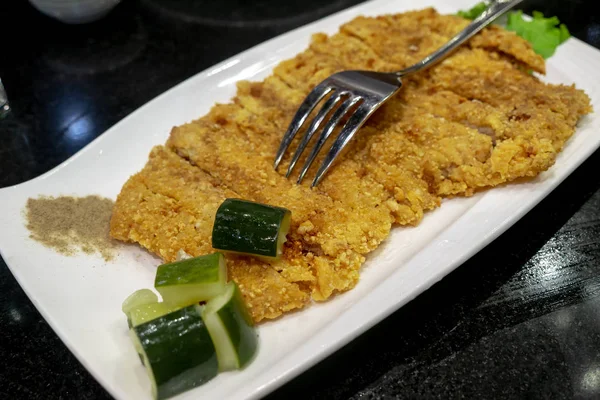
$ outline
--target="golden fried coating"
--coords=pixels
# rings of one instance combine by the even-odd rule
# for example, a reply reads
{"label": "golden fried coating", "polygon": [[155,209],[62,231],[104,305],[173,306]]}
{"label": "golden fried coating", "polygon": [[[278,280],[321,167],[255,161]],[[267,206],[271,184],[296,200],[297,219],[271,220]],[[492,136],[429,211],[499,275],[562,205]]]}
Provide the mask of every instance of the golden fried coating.
{"label": "golden fried coating", "polygon": [[[148,162],[142,171],[132,177],[125,185],[118,197],[111,224],[111,235],[118,240],[136,242],[169,262],[175,260],[180,249],[194,256],[213,252],[210,239],[216,210],[226,197],[239,197],[235,193],[214,185],[214,181],[206,174],[161,145],[152,150]],[[275,318],[283,312],[302,307],[310,300],[310,293],[305,286],[310,287],[314,282],[313,267],[313,257],[303,255],[287,245],[281,260],[274,266],[246,257],[226,256],[229,275],[237,282],[244,294],[253,317],[257,321],[267,318]]]}
{"label": "golden fried coating", "polygon": [[[592,111],[587,95],[571,86],[545,84],[527,71],[545,72],[544,61],[526,41],[498,27],[485,29],[443,62],[423,72],[404,78],[402,91],[372,115],[319,186],[311,190],[309,183],[295,184],[295,175],[284,177],[291,155],[287,155],[279,172],[272,169],[273,156],[299,104],[314,86],[334,72],[351,69],[394,71],[409,66],[434,51],[469,22],[428,9],[373,18],[360,17],[342,26],[339,32],[331,36],[315,34],[308,49],[275,67],[273,74],[261,82],[239,82],[237,94],[229,104],[216,104],[206,116],[173,129],[166,145],[154,148],[144,169],[125,184],[117,200],[111,224],[111,233],[116,239],[138,243],[170,262],[181,248],[194,256],[209,253],[214,212],[226,197],[237,197],[285,207],[292,211],[292,223],[281,261],[262,261],[251,257],[227,256],[229,276],[238,283],[256,321],[278,317],[285,312],[304,307],[311,299],[320,301],[356,286],[360,267],[367,254],[379,246],[394,225],[418,225],[425,212],[439,206],[443,197],[472,195],[475,191],[523,178],[533,177],[552,166],[559,151],[573,134],[579,117]],[[308,174],[310,178],[324,156],[321,152]],[[305,154],[297,165],[303,165]]]}

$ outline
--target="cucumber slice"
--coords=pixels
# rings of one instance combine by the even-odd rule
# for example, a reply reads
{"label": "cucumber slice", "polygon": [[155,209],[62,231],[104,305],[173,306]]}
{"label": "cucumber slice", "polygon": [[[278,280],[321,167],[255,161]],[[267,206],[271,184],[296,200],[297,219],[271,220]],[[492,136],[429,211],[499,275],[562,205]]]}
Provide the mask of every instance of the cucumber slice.
{"label": "cucumber slice", "polygon": [[141,305],[154,303],[158,303],[158,298],[156,294],[152,290],[148,289],[141,289],[136,291],[126,298],[122,304],[122,310],[126,315],[133,309]]}
{"label": "cucumber slice", "polygon": [[180,307],[167,303],[161,302],[157,302],[155,303],[147,304],[143,304],[131,310],[128,315],[129,326],[134,327],[162,316],[167,314],[176,310]]}
{"label": "cucumber slice", "polygon": [[236,253],[251,254],[271,259],[279,257],[282,253],[283,247],[290,226],[291,212],[284,208],[238,199],[226,199],[220,206],[216,214],[212,235],[212,248]]}
{"label": "cucumber slice", "polygon": [[227,273],[225,260],[221,252],[212,254],[196,257],[162,265],[158,267],[155,279],[155,287],[162,296],[164,301],[173,305],[186,306],[202,301],[206,301],[222,293],[227,279]]}
{"label": "cucumber slice", "polygon": [[154,292],[149,289],[140,289],[128,296],[122,304],[122,310],[127,317],[128,325],[131,328],[133,325],[131,318],[131,312],[139,307],[158,302],[158,297]]}
{"label": "cucumber slice", "polygon": [[214,343],[219,361],[219,370],[223,371],[242,368],[254,357],[258,344],[258,338],[252,321],[238,287],[234,282],[229,282],[223,294],[209,301],[204,308],[202,316]]}
{"label": "cucumber slice", "polygon": [[200,305],[191,305],[130,329],[130,334],[136,349],[142,357],[152,385],[152,392],[155,399],[164,399],[178,394],[205,383],[217,375],[218,371],[218,363],[215,349],[205,324],[202,319]]}

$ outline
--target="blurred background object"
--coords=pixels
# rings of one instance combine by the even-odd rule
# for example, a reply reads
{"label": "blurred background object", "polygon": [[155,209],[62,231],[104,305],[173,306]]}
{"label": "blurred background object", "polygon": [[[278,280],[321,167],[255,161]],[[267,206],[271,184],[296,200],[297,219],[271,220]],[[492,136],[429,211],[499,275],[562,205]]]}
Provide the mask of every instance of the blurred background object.
{"label": "blurred background object", "polygon": [[188,23],[201,24],[206,26],[219,27],[246,28],[264,29],[275,28],[288,30],[294,27],[300,26],[360,2],[356,0],[331,0],[327,1],[317,0],[288,1],[284,4],[274,0],[228,0],[224,1],[204,0],[139,0],[143,7],[168,18]]}
{"label": "blurred background object", "polygon": [[30,0],[30,3],[41,12],[62,22],[73,24],[79,24],[91,22],[99,19],[104,16],[121,1],[119,0]]}
{"label": "blurred background object", "polygon": [[10,111],[10,107],[9,105],[7,96],[1,79],[0,80],[0,118],[4,117]]}

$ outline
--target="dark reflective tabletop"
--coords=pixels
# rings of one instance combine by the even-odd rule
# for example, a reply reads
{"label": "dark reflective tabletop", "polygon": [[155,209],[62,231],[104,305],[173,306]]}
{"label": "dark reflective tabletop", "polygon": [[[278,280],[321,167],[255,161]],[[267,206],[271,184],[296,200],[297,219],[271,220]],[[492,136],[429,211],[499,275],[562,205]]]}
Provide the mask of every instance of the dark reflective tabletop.
{"label": "dark reflective tabletop", "polygon": [[[506,233],[429,290],[335,354],[273,393],[269,398],[346,399],[435,398],[600,398],[600,173],[600,152],[595,153],[552,193]],[[0,30],[3,36],[0,51],[0,74],[13,110],[0,123],[0,187],[14,185],[44,173],[66,159],[132,111],[179,82],[224,59],[276,35],[359,2],[355,0],[285,2],[270,0],[243,1],[239,0],[125,0],[99,22],[77,26],[63,25],[39,13],[25,1],[0,6]],[[19,287],[4,262],[0,260],[0,399],[97,399],[110,398],[56,336]],[[525,11],[539,10],[559,17],[576,37],[600,49],[600,15],[593,0],[524,1]]]}

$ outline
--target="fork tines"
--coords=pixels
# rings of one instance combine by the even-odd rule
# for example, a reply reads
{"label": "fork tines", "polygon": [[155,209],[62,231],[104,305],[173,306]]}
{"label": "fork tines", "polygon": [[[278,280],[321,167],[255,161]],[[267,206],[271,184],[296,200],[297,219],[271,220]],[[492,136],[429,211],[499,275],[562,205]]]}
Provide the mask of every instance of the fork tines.
{"label": "fork tines", "polygon": [[401,87],[401,82],[398,76],[391,74],[387,74],[365,71],[344,71],[335,74],[324,80],[311,91],[300,106],[283,137],[275,158],[274,166],[276,170],[294,139],[318,104],[322,104],[306,129],[291,160],[285,176],[289,177],[304,151],[317,132],[320,131],[315,143],[300,172],[297,183],[301,183],[316,157],[336,128],[340,128],[339,133],[329,149],[317,171],[311,186],[316,186],[321,180],[343,149],[373,112]]}
{"label": "fork tines", "polygon": [[304,133],[287,169],[286,177],[290,176],[298,160],[317,131],[322,127],[315,144],[300,171],[297,181],[300,184],[320,151],[335,129],[349,112],[358,105],[358,107],[343,126],[342,131],[337,138],[317,172],[311,186],[316,186],[344,147],[369,113],[368,107],[361,107],[361,97],[353,95],[348,91],[336,89],[324,82],[314,88],[305,99],[297,111],[284,136],[275,158],[274,168],[278,167],[291,143],[317,105],[323,101],[323,104],[314,117]]}

